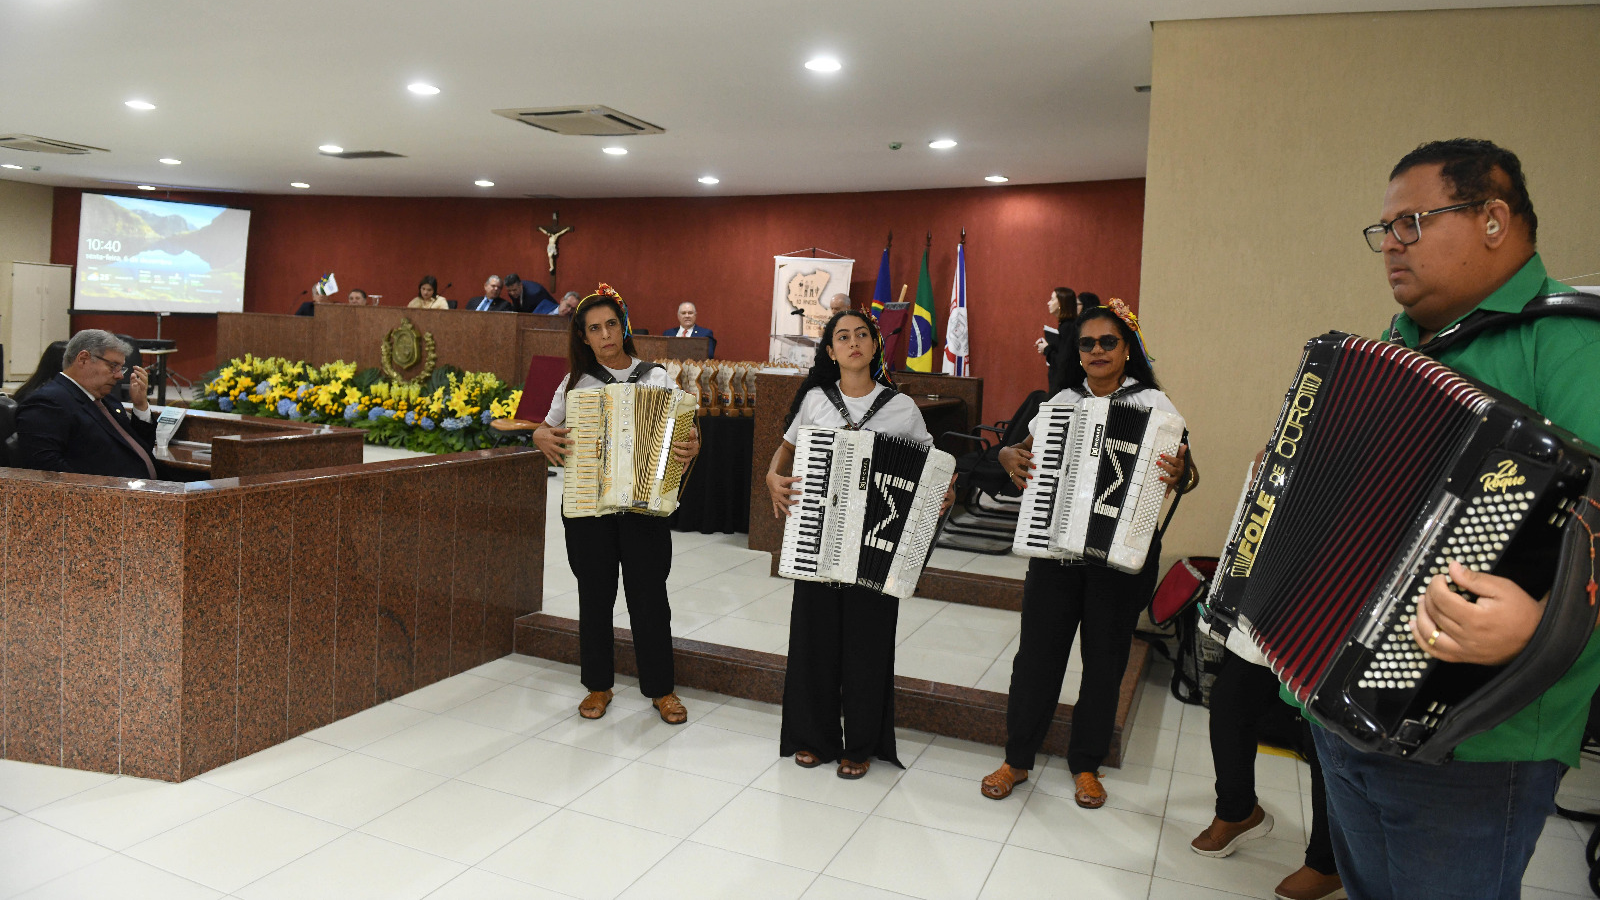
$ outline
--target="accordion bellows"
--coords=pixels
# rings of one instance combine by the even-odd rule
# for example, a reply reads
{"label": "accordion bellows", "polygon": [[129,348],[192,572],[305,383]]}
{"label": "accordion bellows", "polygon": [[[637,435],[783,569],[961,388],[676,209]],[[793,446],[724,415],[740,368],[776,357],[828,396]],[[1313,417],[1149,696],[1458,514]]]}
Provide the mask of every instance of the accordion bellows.
{"label": "accordion bellows", "polygon": [[784,529],[778,575],[803,580],[860,585],[904,600],[913,593],[940,523],[942,502],[955,469],[952,455],[908,440],[872,432],[822,428],[803,428],[798,432],[793,473],[800,477],[801,496],[791,509]]}
{"label": "accordion bellows", "polygon": [[[1247,481],[1204,613],[1229,646],[1252,645],[1318,721],[1359,748],[1426,762],[1442,762],[1462,740],[1492,728],[1540,695],[1569,669],[1594,630],[1595,615],[1581,586],[1588,575],[1587,534],[1571,519],[1575,503],[1600,485],[1593,450],[1516,401],[1496,395],[1420,353],[1335,332],[1309,342],[1260,467]],[[1450,561],[1512,579],[1532,596],[1550,598],[1534,639],[1519,657],[1504,667],[1443,663],[1422,652],[1410,634],[1418,600]]]}
{"label": "accordion bellows", "polygon": [[1021,556],[1073,560],[1084,559],[1127,572],[1142,571],[1167,489],[1157,462],[1161,454],[1176,455],[1185,429],[1184,419],[1169,412],[1092,396],[1072,403],[1043,403],[1038,410],[1043,426],[1033,449],[1036,468],[1022,496],[1012,551]]}
{"label": "accordion bellows", "polygon": [[566,423],[574,444],[566,461],[563,482],[562,513],[569,518],[606,515],[623,512],[665,517],[676,510],[684,472],[683,464],[671,454],[671,443],[688,439],[695,420],[696,398],[680,389],[625,383],[568,392]]}

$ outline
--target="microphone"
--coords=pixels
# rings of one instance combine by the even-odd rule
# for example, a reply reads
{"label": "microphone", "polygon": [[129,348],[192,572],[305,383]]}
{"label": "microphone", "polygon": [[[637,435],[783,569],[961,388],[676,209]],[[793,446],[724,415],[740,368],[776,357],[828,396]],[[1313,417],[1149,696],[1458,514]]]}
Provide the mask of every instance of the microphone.
{"label": "microphone", "polygon": [[792,310],[791,315],[800,316],[804,314],[804,309],[796,309]]}
{"label": "microphone", "polygon": [[453,287],[453,282],[449,282],[445,287],[445,289],[449,289],[449,288]]}

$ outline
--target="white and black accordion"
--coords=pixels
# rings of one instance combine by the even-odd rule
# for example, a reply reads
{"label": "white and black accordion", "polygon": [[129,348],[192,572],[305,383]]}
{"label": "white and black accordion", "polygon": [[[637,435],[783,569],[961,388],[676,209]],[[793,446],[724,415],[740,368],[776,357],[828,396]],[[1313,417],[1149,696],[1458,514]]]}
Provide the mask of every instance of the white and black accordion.
{"label": "white and black accordion", "polygon": [[1046,402],[1038,408],[1043,427],[1032,449],[1036,467],[1022,495],[1012,551],[1021,556],[1088,561],[1135,574],[1143,569],[1167,489],[1158,460],[1163,454],[1175,457],[1186,430],[1183,418],[1172,413],[1106,398],[1087,397],[1074,402]]}
{"label": "white and black accordion", "polygon": [[619,383],[568,392],[565,424],[574,443],[566,459],[563,481],[562,512],[568,518],[608,515],[625,512],[656,516],[669,516],[677,507],[685,466],[671,453],[671,443],[689,439],[694,423],[697,404],[696,397],[676,388],[648,386],[635,383]]}
{"label": "white and black accordion", "polygon": [[909,440],[868,431],[803,427],[798,433],[793,473],[801,477],[799,497],[790,510],[784,532],[778,570],[780,576],[803,580],[858,585],[903,599],[912,595],[941,522],[941,506],[955,469],[952,455]]}
{"label": "white and black accordion", "polygon": [[[1499,724],[1537,697],[1569,669],[1595,630],[1596,610],[1589,604],[1589,536],[1574,517],[1596,512],[1584,498],[1600,496],[1600,468],[1594,450],[1522,404],[1483,388],[1416,351],[1334,332],[1309,341],[1260,468],[1246,485],[1204,612],[1215,632],[1236,648],[1242,640],[1260,651],[1279,678],[1318,721],[1360,749],[1431,763],[1444,762],[1460,742]],[[1448,574],[1449,561],[1512,579],[1535,598],[1549,596],[1540,624],[1525,652],[1503,667],[1443,663],[1422,652],[1410,633],[1418,602],[1435,574]]]}

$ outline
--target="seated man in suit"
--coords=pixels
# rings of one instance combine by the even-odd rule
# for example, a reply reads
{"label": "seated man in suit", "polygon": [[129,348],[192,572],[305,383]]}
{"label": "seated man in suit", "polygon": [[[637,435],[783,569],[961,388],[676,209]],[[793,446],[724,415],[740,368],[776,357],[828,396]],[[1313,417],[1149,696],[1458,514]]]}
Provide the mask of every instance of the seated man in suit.
{"label": "seated man in suit", "polygon": [[571,315],[581,301],[580,295],[575,291],[568,291],[563,297],[554,313],[558,315]]}
{"label": "seated man in suit", "polygon": [[499,275],[491,275],[485,282],[483,294],[466,301],[465,309],[475,311],[508,311],[512,309],[511,304],[501,296],[502,286],[502,281]]}
{"label": "seated man in suit", "polygon": [[515,272],[506,276],[504,280],[504,290],[511,309],[520,313],[549,314],[554,313],[558,307],[558,303],[545,287],[538,282],[522,280]]}
{"label": "seated man in suit", "polygon": [[678,326],[668,328],[661,333],[665,336],[694,337],[705,337],[709,339],[707,357],[714,358],[716,343],[713,333],[710,329],[699,327],[696,323],[697,309],[694,303],[686,301],[678,307],[677,313],[679,322]]}
{"label": "seated man in suit", "polygon": [[63,370],[28,396],[17,411],[17,468],[128,478],[156,478],[152,457],[156,428],[148,402],[148,373],[134,366],[128,389],[134,409],[132,416],[113,397],[131,348],[109,332],[87,328],[73,336],[66,345]]}

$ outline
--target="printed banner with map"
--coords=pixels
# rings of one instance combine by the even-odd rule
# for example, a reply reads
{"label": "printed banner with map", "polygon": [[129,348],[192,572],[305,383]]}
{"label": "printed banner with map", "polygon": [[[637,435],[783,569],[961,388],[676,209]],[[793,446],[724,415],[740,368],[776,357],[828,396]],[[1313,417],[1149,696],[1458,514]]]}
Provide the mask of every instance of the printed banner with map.
{"label": "printed banner with map", "polygon": [[815,345],[830,314],[827,308],[828,298],[837,293],[849,293],[854,259],[776,256],[772,314],[770,359],[809,368],[815,356]]}

